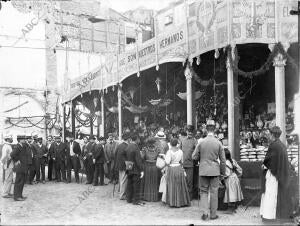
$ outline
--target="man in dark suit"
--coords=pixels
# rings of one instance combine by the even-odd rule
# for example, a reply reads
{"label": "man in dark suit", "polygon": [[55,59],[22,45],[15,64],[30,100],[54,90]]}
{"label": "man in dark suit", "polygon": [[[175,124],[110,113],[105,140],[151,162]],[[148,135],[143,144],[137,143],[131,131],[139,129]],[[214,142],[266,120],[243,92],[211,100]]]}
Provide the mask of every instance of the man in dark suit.
{"label": "man in dark suit", "polygon": [[65,165],[66,159],[66,151],[67,149],[65,143],[62,142],[60,136],[56,136],[55,138],[55,142],[51,144],[50,151],[54,156],[53,159],[55,162],[55,166],[56,176],[57,182],[61,182],[61,177],[65,183],[66,182],[66,163]]}
{"label": "man in dark suit", "polygon": [[40,181],[40,177],[41,159],[43,154],[40,152],[42,151],[39,147],[37,139],[38,139],[38,135],[34,135],[33,137],[32,135],[33,142],[32,140],[31,145],[33,156],[33,164],[31,173],[30,177],[32,181],[33,181],[36,176],[36,183],[39,183]]}
{"label": "man in dark suit", "polygon": [[52,153],[50,152],[50,148],[53,142],[53,138],[50,134],[47,138],[46,146],[48,154],[47,159],[48,157],[48,180],[51,181],[52,181],[52,174],[53,174],[55,170],[54,166],[54,162],[53,157],[54,159],[54,153]]}
{"label": "man in dark suit", "polygon": [[126,194],[127,180],[126,167],[125,163],[126,157],[126,149],[130,140],[130,134],[126,133],[122,135],[122,142],[117,146],[115,156],[115,164],[114,171],[119,177],[119,184],[120,200],[126,200]]}
{"label": "man in dark suit", "polygon": [[14,162],[14,172],[16,173],[16,177],[14,185],[14,200],[17,201],[24,201],[26,198],[22,195],[25,182],[25,176],[28,170],[28,155],[27,151],[28,147],[26,144],[26,137],[24,136],[20,136],[20,134],[17,138],[18,143],[14,149],[11,154],[11,157]]}
{"label": "man in dark suit", "polygon": [[[192,155],[192,159],[199,161],[200,159],[199,168],[200,197],[200,207],[203,211],[202,220],[207,220],[210,211],[210,219],[214,220],[218,218],[216,214],[218,206],[218,195],[219,181],[219,177],[225,175],[225,171],[226,163],[225,155],[223,147],[220,141],[214,136],[215,124],[214,120],[208,120],[206,127],[208,133],[207,137],[202,140],[198,145]],[[208,202],[208,191],[210,194],[210,205]],[[220,160],[220,163],[217,161]]]}
{"label": "man in dark suit", "polygon": [[130,163],[127,165],[133,164],[133,167],[126,167],[126,170],[128,177],[126,193],[126,198],[128,203],[132,203],[135,205],[143,205],[143,204],[140,200],[140,191],[141,179],[144,175],[143,168],[143,164],[138,144],[139,142],[139,138],[137,134],[132,134],[131,137],[132,142],[127,146],[126,151],[126,159],[127,163]]}
{"label": "man in dark suit", "polygon": [[93,181],[94,169],[93,156],[94,149],[96,148],[95,138],[92,134],[89,138],[89,141],[86,146],[85,149],[83,160],[84,160],[86,168],[86,172],[87,180],[86,184],[92,184]]}
{"label": "man in dark suit", "polygon": [[79,156],[81,153],[80,145],[75,141],[74,140],[74,136],[71,134],[67,136],[67,150],[66,154],[67,164],[67,182],[70,183],[71,183],[71,169],[73,168],[74,170],[76,183],[79,183],[79,169],[80,167]]}
{"label": "man in dark suit", "polygon": [[32,137],[30,136],[25,136],[25,140],[24,145],[26,146],[27,160],[27,170],[25,175],[25,179],[26,183],[32,185],[33,179],[34,179],[32,175],[34,174],[34,163],[32,141]]}
{"label": "man in dark suit", "polygon": [[104,150],[105,139],[104,137],[100,137],[99,139],[99,143],[96,146],[92,152],[93,162],[95,166],[94,176],[93,181],[93,185],[96,186],[98,185],[98,178],[100,175],[100,186],[107,185],[105,184],[104,183],[104,164],[106,161]]}
{"label": "man in dark suit", "polygon": [[38,137],[37,142],[38,140],[37,147],[37,155],[39,159],[39,163],[40,163],[37,169],[36,168],[37,172],[41,172],[41,178],[40,177],[37,173],[37,178],[40,182],[40,178],[41,179],[43,184],[45,183],[45,166],[47,162],[47,158],[48,152],[46,147],[42,142],[42,137]]}

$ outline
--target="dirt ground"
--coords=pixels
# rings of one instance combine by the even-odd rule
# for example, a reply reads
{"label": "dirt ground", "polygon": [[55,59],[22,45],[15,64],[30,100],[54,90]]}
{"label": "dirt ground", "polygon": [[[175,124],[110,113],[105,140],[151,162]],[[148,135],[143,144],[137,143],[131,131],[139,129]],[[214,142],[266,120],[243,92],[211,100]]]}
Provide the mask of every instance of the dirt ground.
{"label": "dirt ground", "polygon": [[[200,225],[262,225],[259,215],[259,208],[255,207],[250,207],[246,212],[240,207],[235,215],[228,215],[221,211],[218,213],[220,217],[218,220],[202,222],[197,199],[194,200],[191,207],[179,208],[171,208],[164,205],[160,202],[152,203],[147,202],[145,206],[135,206],[124,201],[119,200],[117,192],[113,198],[113,185],[92,187],[91,185],[71,183],[72,184],[49,182],[45,184],[25,185],[23,195],[28,197],[24,202],[16,202],[11,199],[0,198],[1,224],[6,225],[14,225],[18,224],[26,225],[61,224],[68,225],[97,224],[114,225],[118,224],[129,225],[189,225],[191,224]],[[0,188],[2,192],[2,182]]]}

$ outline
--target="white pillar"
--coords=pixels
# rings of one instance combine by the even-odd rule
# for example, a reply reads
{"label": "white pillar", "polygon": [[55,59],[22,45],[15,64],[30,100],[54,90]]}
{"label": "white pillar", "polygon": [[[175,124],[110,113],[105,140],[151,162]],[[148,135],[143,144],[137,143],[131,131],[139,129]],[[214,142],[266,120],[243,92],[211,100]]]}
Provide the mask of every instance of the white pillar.
{"label": "white pillar", "polygon": [[4,89],[0,89],[0,144],[4,143],[3,142],[4,134],[5,123],[4,108]]}
{"label": "white pillar", "polygon": [[234,150],[234,84],[233,71],[232,67],[229,62],[229,60],[228,58],[226,62],[227,72],[227,84],[228,110],[228,148],[232,153]]}
{"label": "white pillar", "polygon": [[285,98],[285,70],[286,60],[283,56],[282,54],[278,53],[276,57],[274,58],[273,63],[273,64],[275,68],[275,86],[276,116],[276,125],[279,126],[282,131],[282,134],[280,138],[283,143],[286,144],[286,119]]}
{"label": "white pillar", "polygon": [[105,126],[105,121],[104,117],[105,117],[104,100],[104,91],[101,96],[101,123],[100,136],[104,137],[105,133],[104,134]]}
{"label": "white pillar", "polygon": [[119,140],[121,140],[122,136],[122,97],[121,88],[121,84],[119,84],[118,89],[118,123],[119,121],[118,125],[119,135]]}
{"label": "white pillar", "polygon": [[185,71],[186,83],[187,102],[187,125],[193,125],[193,108],[192,104],[193,102],[193,98],[192,91],[193,93],[192,84],[193,72],[190,66],[188,61]]}

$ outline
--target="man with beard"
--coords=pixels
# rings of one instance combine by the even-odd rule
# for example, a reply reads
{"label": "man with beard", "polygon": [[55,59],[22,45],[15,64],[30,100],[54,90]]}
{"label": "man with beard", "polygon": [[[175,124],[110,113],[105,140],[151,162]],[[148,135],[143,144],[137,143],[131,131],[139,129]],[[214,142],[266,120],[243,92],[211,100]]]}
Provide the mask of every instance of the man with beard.
{"label": "man with beard", "polygon": [[53,157],[54,162],[55,160],[55,166],[56,176],[57,182],[61,182],[61,177],[63,180],[63,182],[66,182],[66,166],[65,162],[66,158],[66,153],[67,149],[65,143],[62,142],[60,136],[56,136],[55,138],[55,142],[53,143],[52,144],[50,148],[50,153],[52,153]]}
{"label": "man with beard", "polygon": [[109,133],[108,136],[108,140],[106,144],[105,143],[104,151],[106,156],[107,162],[108,173],[107,177],[109,178],[109,183],[112,183],[113,181],[113,172],[114,164],[115,158],[114,160],[116,148],[117,144],[116,141],[115,141],[112,133]]}
{"label": "man with beard", "polygon": [[135,205],[143,205],[145,204],[140,201],[140,193],[141,177],[142,179],[144,175],[143,168],[143,164],[138,143],[139,143],[139,139],[138,135],[134,134],[131,137],[132,142],[127,146],[126,151],[126,160],[125,162],[127,175],[128,177],[126,193],[126,198],[128,203],[132,203]]}
{"label": "man with beard", "polygon": [[11,159],[13,160],[14,164],[14,172],[16,173],[16,177],[14,185],[14,200],[17,201],[23,201],[27,198],[22,195],[25,182],[25,176],[27,172],[28,168],[28,155],[27,148],[28,150],[28,145],[26,145],[26,136],[24,135],[18,135],[17,138],[18,143],[14,149],[11,154]]}
{"label": "man with beard", "polygon": [[93,185],[96,186],[98,185],[98,178],[100,175],[100,186],[107,185],[105,184],[104,183],[104,164],[106,161],[104,151],[105,138],[103,137],[99,137],[99,142],[93,150],[92,154],[93,160],[93,162],[95,166],[94,176],[93,181]]}
{"label": "man with beard", "polygon": [[67,150],[66,154],[67,164],[67,182],[70,183],[71,183],[71,170],[73,167],[75,176],[76,183],[79,183],[79,171],[80,165],[79,156],[81,153],[80,145],[75,141],[74,140],[74,136],[71,134],[67,136]]}
{"label": "man with beard", "polygon": [[[46,147],[42,142],[42,137],[38,137],[37,142],[37,154],[39,161],[38,159],[39,165],[36,169],[38,173],[37,174],[36,176],[38,181],[39,181],[41,180],[44,185],[45,181],[45,166],[47,162],[47,158],[48,152]],[[41,173],[41,178],[40,177],[40,171]]]}
{"label": "man with beard", "polygon": [[86,172],[87,180],[86,184],[92,184],[93,180],[94,170],[93,157],[92,158],[94,150],[96,147],[95,138],[92,134],[89,139],[89,141],[85,147],[83,160],[84,160],[85,165],[86,169]]}
{"label": "man with beard", "polygon": [[53,142],[53,138],[50,134],[47,139],[46,146],[48,154],[48,180],[51,181],[52,181],[52,177],[53,173],[55,175],[54,163],[53,156],[54,158],[54,153],[51,153],[50,150],[51,145]]}
{"label": "man with beard", "polygon": [[117,146],[116,150],[115,159],[115,164],[114,171],[118,173],[119,177],[119,184],[120,200],[126,200],[126,194],[127,180],[126,167],[125,163],[126,157],[126,149],[128,145],[130,142],[130,136],[128,133],[124,133],[126,134],[123,134],[121,143]]}
{"label": "man with beard", "polygon": [[5,136],[4,137],[4,144],[2,148],[1,165],[2,163],[3,169],[3,186],[2,197],[5,198],[12,198],[13,196],[11,193],[11,189],[13,181],[13,162],[10,155],[12,152],[12,147],[11,145],[13,141],[13,139],[11,135],[7,135]]}

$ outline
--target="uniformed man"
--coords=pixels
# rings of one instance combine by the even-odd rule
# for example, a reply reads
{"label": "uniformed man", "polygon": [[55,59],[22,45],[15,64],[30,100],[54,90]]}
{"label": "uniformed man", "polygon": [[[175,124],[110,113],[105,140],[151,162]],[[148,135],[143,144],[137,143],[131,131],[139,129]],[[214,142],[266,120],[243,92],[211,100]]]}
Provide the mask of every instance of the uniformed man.
{"label": "uniformed man", "polygon": [[[45,182],[45,167],[47,162],[47,158],[48,152],[46,147],[43,143],[42,141],[43,141],[42,137],[38,137],[37,142],[38,140],[38,148],[37,157],[38,155],[40,165],[39,168],[35,169],[39,172],[41,172],[41,178],[43,185]],[[40,177],[37,175],[38,180],[40,181]]]}
{"label": "uniformed man", "polygon": [[80,145],[75,141],[74,140],[74,136],[71,134],[70,133],[67,137],[67,141],[68,141],[66,145],[67,145],[66,160],[67,158],[67,182],[70,183],[71,183],[71,169],[73,168],[74,170],[76,183],[79,183],[79,173],[80,165],[79,156],[81,153]]}
{"label": "uniformed man", "polygon": [[94,168],[93,158],[92,156],[95,148],[96,148],[95,138],[92,134],[89,138],[89,141],[85,147],[84,155],[83,159],[85,163],[86,168],[86,172],[87,180],[86,184],[92,184],[93,180]]}
{"label": "uniformed man", "polygon": [[16,173],[16,177],[14,185],[14,200],[17,201],[23,201],[27,198],[23,196],[23,190],[25,182],[25,176],[28,170],[28,159],[29,161],[27,149],[30,147],[26,144],[26,139],[25,135],[18,135],[17,138],[18,144],[17,144],[15,149],[11,152],[11,157],[14,163],[14,172]]}
{"label": "uniformed man", "polygon": [[12,198],[13,196],[11,193],[11,189],[13,181],[13,162],[10,155],[11,155],[12,151],[12,147],[11,145],[13,141],[12,135],[7,135],[5,136],[4,137],[4,144],[2,148],[2,152],[1,161],[3,168],[3,186],[2,197],[5,198]]}
{"label": "uniformed man", "polygon": [[56,178],[57,182],[61,182],[61,177],[64,183],[68,182],[66,180],[66,150],[67,152],[66,144],[61,141],[61,137],[60,136],[56,136],[55,138],[55,142],[53,142],[50,148],[50,152],[53,157],[52,157],[55,162],[55,164]]}

